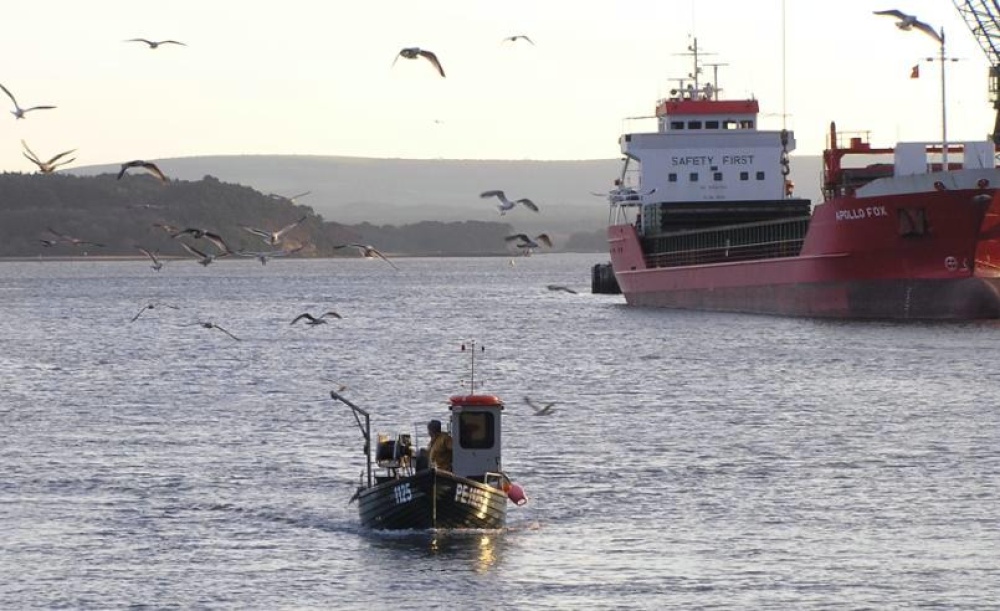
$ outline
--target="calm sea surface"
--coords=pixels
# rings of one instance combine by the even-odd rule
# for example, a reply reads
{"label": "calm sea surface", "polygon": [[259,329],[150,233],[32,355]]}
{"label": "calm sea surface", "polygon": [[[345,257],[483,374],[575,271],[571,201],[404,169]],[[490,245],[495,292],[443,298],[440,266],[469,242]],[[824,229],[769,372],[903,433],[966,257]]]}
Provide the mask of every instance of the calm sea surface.
{"label": "calm sea surface", "polygon": [[[0,266],[0,603],[2,609],[58,608],[421,609],[444,603],[457,609],[821,609],[1000,608],[1000,325],[839,322],[627,308],[621,297],[589,294],[589,269],[601,255],[539,255],[523,258],[400,259],[398,271],[376,260],[221,261],[204,269],[191,260],[169,262],[158,274],[145,261],[7,262]],[[344,383],[346,396],[372,412],[375,431],[409,432],[431,417],[446,419],[445,401],[469,376],[459,344],[472,338],[487,348],[476,366],[482,389],[506,398],[504,464],[531,497],[526,507],[510,507],[505,532],[379,534],[359,527],[356,505],[347,504],[364,464],[361,438],[349,410],[329,399],[328,390]],[[333,309],[345,317],[320,326],[289,325],[293,316]],[[522,399],[558,403],[552,416],[536,417]],[[243,340],[191,323],[215,322]],[[580,294],[548,291],[546,284],[570,285]],[[160,305],[129,322],[148,302]]]}

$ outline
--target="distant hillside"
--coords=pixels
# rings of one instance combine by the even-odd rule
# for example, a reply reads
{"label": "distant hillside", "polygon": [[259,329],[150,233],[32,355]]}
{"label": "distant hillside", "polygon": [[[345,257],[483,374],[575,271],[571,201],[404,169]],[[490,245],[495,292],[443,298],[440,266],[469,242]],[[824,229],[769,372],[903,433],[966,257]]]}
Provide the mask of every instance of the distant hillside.
{"label": "distant hillside", "polygon": [[[250,186],[262,192],[289,196],[306,191],[312,192],[296,203],[307,204],[329,220],[347,224],[369,223],[398,225],[426,221],[474,221],[510,223],[518,232],[535,233],[546,231],[567,238],[576,232],[602,232],[608,217],[607,200],[591,194],[606,192],[620,172],[619,159],[568,161],[439,160],[382,159],[321,156],[250,156],[214,156],[166,159],[156,161],[168,176],[195,181],[207,174],[229,182]],[[792,157],[792,175],[799,195],[816,201],[820,195],[820,157]],[[539,214],[520,209],[501,218],[492,201],[479,199],[480,191],[500,188],[513,197],[529,197],[540,206]],[[117,166],[95,166],[68,170],[79,175],[119,171]]]}
{"label": "distant hillside", "polygon": [[301,249],[298,256],[358,256],[356,249],[336,247],[351,242],[370,243],[386,253],[421,254],[507,254],[510,248],[503,238],[514,231],[509,223],[472,221],[447,223],[430,222],[415,226],[370,225],[350,226],[325,220],[311,208],[237,184],[225,183],[209,175],[194,181],[173,179],[164,184],[142,172],[117,180],[113,173],[88,176],[0,173],[0,257],[96,255],[139,255],[138,246],[168,256],[192,256],[181,247],[182,242],[210,255],[219,251],[211,242],[188,235],[176,238],[170,234],[186,228],[204,229],[220,235],[230,249],[263,252],[278,250],[244,228],[251,227],[274,231],[305,217],[303,221],[287,234],[280,247]]}

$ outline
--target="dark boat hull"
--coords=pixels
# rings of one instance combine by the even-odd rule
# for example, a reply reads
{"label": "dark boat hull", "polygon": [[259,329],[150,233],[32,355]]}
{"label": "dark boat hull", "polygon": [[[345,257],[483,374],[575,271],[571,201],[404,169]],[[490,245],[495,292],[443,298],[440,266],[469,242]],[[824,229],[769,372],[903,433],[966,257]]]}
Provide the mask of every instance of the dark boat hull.
{"label": "dark boat hull", "polygon": [[362,524],[367,528],[392,530],[453,529],[500,529],[505,523],[507,496],[504,491],[448,472],[431,468],[420,471],[413,475],[382,482],[360,491],[358,496],[359,512]]}

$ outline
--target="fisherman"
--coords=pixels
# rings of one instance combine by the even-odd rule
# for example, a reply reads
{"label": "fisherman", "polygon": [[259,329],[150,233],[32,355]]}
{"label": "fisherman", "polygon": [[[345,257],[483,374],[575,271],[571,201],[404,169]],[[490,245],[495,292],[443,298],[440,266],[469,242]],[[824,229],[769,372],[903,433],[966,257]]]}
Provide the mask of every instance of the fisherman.
{"label": "fisherman", "polygon": [[452,438],[450,434],[442,431],[442,423],[438,420],[430,420],[427,426],[430,441],[428,445],[428,457],[430,465],[443,470],[448,471],[452,471]]}

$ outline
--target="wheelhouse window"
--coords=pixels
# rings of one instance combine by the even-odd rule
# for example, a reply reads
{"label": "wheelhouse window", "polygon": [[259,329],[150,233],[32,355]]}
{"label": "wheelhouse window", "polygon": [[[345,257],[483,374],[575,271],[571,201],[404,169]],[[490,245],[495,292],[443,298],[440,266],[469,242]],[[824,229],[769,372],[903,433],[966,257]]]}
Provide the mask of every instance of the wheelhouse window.
{"label": "wheelhouse window", "polygon": [[493,447],[495,435],[495,421],[494,414],[489,412],[462,412],[459,416],[459,441],[460,447],[470,449],[488,449]]}
{"label": "wheelhouse window", "polygon": [[719,129],[720,126],[719,121],[706,121],[705,124],[705,128],[708,129]]}
{"label": "wheelhouse window", "polygon": [[702,127],[702,122],[700,121],[690,121],[688,124],[688,128],[691,129],[701,129]]}
{"label": "wheelhouse window", "polygon": [[673,130],[683,130],[684,128],[684,122],[680,121],[674,121],[670,123],[670,128]]}

